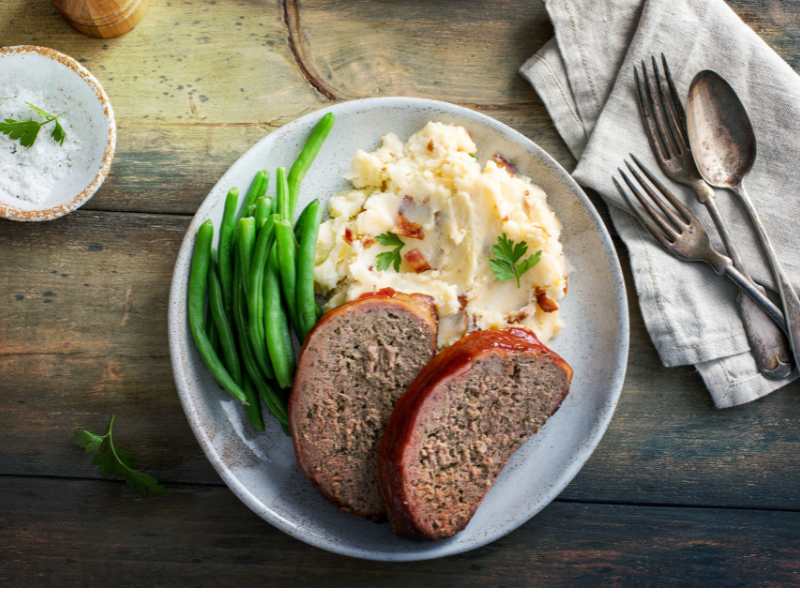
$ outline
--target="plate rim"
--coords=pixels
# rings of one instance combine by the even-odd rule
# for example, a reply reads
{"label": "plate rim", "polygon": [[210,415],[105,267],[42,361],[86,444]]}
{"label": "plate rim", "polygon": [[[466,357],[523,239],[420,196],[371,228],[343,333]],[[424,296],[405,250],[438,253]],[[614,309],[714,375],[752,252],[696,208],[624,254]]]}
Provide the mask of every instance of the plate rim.
{"label": "plate rim", "polygon": [[[170,287],[167,325],[171,365],[175,384],[184,414],[206,457],[229,489],[256,515],[283,532],[311,546],[340,555],[374,561],[403,562],[428,560],[456,555],[480,548],[509,534],[533,518],[556,499],[584,466],[604,436],[615,412],[626,376],[630,341],[629,311],[625,281],[619,257],[610,234],[601,216],[583,189],[558,161],[531,139],[499,120],[475,110],[446,101],[404,96],[382,96],[344,101],[322,107],[290,121],[259,139],[237,158],[217,181],[200,204],[188,225],[175,260]],[[599,234],[609,262],[612,285],[616,293],[620,340],[614,356],[614,367],[607,399],[594,423],[589,441],[578,447],[569,464],[548,493],[543,495],[535,508],[523,517],[511,520],[491,534],[463,546],[420,546],[420,551],[405,551],[391,552],[368,550],[330,541],[320,536],[309,535],[302,527],[278,514],[257,498],[223,461],[215,451],[207,432],[195,417],[192,399],[179,375],[181,358],[176,332],[180,318],[180,289],[184,284],[177,275],[178,264],[192,246],[192,233],[197,229],[202,208],[217,194],[221,185],[244,159],[274,137],[282,135],[288,127],[303,129],[312,125],[326,113],[348,108],[370,108],[399,104],[464,115],[501,131],[502,135],[534,154],[548,167],[552,169],[579,199]]]}

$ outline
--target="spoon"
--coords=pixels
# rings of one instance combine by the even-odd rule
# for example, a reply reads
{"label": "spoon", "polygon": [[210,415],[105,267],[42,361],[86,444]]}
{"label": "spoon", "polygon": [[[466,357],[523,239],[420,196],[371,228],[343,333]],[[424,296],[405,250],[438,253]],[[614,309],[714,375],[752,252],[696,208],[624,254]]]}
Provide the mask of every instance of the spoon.
{"label": "spoon", "polygon": [[756,141],[754,131],[746,110],[732,87],[718,74],[706,69],[695,77],[690,87],[687,105],[687,126],[690,144],[697,168],[704,180],[711,186],[730,190],[743,204],[756,231],[763,250],[767,257],[773,278],[781,299],[788,337],[795,365],[800,365],[800,299],[790,283],[777,257],[767,232],[744,186],[744,178],[750,171],[756,159]]}

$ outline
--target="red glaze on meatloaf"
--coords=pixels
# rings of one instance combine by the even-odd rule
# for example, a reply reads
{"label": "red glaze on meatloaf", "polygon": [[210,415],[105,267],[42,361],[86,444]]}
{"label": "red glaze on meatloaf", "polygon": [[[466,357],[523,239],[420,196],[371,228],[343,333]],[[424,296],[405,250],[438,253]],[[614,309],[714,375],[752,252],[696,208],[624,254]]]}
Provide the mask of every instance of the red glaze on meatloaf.
{"label": "red glaze on meatloaf", "polygon": [[421,372],[397,404],[379,446],[379,470],[382,493],[394,532],[409,537],[437,539],[451,536],[465,527],[511,455],[555,413],[568,392],[573,371],[562,358],[542,344],[534,334],[522,327],[501,330],[477,331],[469,334],[437,355]]}
{"label": "red glaze on meatloaf", "polygon": [[325,314],[307,338],[299,359],[297,372],[289,401],[289,418],[298,465],[324,495],[344,510],[375,520],[385,519],[385,510],[377,481],[377,444],[396,401],[419,372],[435,353],[438,325],[432,300],[428,296],[402,294],[385,288],[343,305]]}

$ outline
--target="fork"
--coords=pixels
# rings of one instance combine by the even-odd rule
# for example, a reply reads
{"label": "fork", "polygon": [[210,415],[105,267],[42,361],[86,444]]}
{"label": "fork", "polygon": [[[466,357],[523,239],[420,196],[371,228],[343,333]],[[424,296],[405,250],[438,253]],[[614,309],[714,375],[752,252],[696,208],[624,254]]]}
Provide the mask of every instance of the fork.
{"label": "fork", "polygon": [[[698,201],[705,205],[719,233],[727,253],[737,270],[749,278],[743,267],[742,261],[716,204],[714,191],[701,177],[695,164],[688,140],[685,111],[672,77],[665,55],[661,53],[663,77],[655,57],[651,56],[652,69],[655,85],[651,84],[646,61],[641,62],[642,77],[634,65],[634,72],[639,110],[651,148],[663,172],[672,180],[693,190]],[[790,375],[792,367],[788,343],[781,331],[771,322],[750,297],[740,293],[737,298],[738,307],[756,363],[761,374],[770,379],[782,379]],[[764,294],[764,288],[750,281]]]}
{"label": "fork", "polygon": [[628,161],[624,161],[630,175],[620,168],[619,173],[635,200],[631,198],[617,177],[611,177],[620,194],[642,226],[652,234],[667,251],[678,259],[690,262],[701,262],[711,266],[718,275],[727,277],[755,302],[775,323],[782,331],[786,332],[786,324],[781,310],[748,277],[735,267],[731,258],[713,248],[706,230],[689,208],[665,187],[635,155],[629,155],[636,167]]}

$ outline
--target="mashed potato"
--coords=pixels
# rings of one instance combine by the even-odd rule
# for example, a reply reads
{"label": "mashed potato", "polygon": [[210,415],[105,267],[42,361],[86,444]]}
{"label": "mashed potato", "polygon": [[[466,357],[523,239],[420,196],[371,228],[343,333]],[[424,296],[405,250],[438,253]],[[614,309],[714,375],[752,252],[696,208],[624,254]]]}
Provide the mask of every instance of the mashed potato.
{"label": "mashed potato", "polygon": [[[318,291],[328,297],[327,310],[366,293],[389,287],[401,292],[427,294],[433,298],[440,318],[439,346],[450,345],[468,330],[506,327],[512,324],[532,329],[544,343],[561,329],[558,304],[567,291],[566,265],[559,239],[561,225],[548,205],[545,192],[526,177],[515,174],[512,166],[497,155],[482,168],[475,157],[476,146],[464,127],[431,122],[408,139],[406,145],[393,133],[384,136],[380,147],[372,152],[358,151],[352,162],[352,191],[330,198],[328,219],[321,225],[316,254],[315,279]],[[503,233],[514,242],[527,242],[529,255],[541,250],[540,261],[521,277],[519,288],[515,280],[499,281],[491,269],[492,247]],[[388,232],[396,234],[402,242],[400,271],[379,269],[376,263],[378,254],[396,249],[380,243],[376,238]]]}

